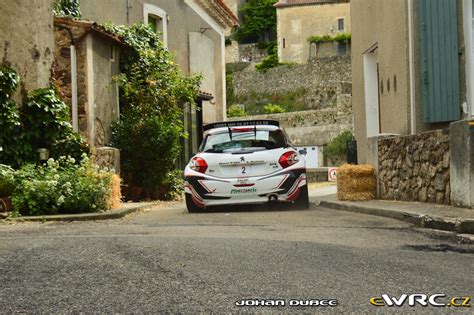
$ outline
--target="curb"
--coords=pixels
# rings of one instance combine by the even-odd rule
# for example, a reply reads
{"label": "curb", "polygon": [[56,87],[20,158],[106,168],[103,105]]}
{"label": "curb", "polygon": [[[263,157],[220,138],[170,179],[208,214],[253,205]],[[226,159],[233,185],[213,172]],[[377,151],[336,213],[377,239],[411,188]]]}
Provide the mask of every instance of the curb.
{"label": "curb", "polygon": [[360,213],[385,217],[391,218],[411,223],[419,227],[439,230],[455,232],[463,234],[474,234],[474,220],[470,219],[448,219],[437,217],[431,217],[431,216],[385,209],[374,208],[343,204],[335,202],[321,200],[318,205],[336,210]]}
{"label": "curb", "polygon": [[55,215],[33,216],[23,216],[15,218],[5,219],[14,222],[34,222],[57,221],[87,221],[100,220],[119,219],[133,213],[145,210],[159,203],[148,203],[146,204],[140,205],[124,209],[114,210],[108,212],[98,213],[75,214],[67,215]]}

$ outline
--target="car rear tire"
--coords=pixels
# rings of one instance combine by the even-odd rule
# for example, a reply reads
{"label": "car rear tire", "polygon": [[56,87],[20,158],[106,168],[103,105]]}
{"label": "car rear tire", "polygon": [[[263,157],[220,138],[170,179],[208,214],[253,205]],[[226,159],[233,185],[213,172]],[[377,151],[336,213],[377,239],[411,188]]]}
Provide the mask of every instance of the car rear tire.
{"label": "car rear tire", "polygon": [[307,185],[304,185],[304,186],[300,188],[300,193],[298,197],[294,202],[294,204],[297,208],[302,209],[309,209],[309,200],[308,189]]}
{"label": "car rear tire", "polygon": [[187,206],[188,213],[197,213],[202,212],[202,209],[196,206],[193,200],[192,199],[192,195],[190,194],[185,194],[186,208]]}

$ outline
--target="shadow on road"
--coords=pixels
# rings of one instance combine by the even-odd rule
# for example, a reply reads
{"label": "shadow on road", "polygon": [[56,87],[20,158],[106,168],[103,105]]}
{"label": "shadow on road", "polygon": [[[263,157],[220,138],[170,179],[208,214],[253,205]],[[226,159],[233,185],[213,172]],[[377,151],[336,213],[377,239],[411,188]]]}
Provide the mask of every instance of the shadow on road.
{"label": "shadow on road", "polygon": [[299,211],[303,210],[294,205],[295,204],[280,202],[272,203],[252,205],[235,205],[217,206],[209,207],[202,211],[202,213],[213,213],[234,212],[268,212],[291,211]]}

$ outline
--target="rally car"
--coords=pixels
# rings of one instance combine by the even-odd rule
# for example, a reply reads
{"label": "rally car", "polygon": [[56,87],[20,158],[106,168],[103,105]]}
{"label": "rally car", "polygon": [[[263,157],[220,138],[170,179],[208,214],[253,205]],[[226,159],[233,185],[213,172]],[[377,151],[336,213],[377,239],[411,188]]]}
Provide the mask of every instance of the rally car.
{"label": "rally car", "polygon": [[187,208],[190,213],[199,212],[213,206],[244,204],[255,204],[271,202],[288,202],[296,204],[300,208],[308,208],[309,204],[304,153],[296,150],[289,141],[278,121],[267,120],[257,121],[237,121],[216,123],[204,126],[204,139],[197,154],[190,161],[185,169],[185,195]]}

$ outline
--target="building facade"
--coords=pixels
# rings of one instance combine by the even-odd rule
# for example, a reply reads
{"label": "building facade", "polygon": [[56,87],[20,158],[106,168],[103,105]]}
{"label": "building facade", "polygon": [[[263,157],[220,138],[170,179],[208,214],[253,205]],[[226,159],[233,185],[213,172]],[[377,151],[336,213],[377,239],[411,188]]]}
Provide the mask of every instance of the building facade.
{"label": "building facade", "polygon": [[[350,4],[349,0],[281,0],[275,4],[277,11],[277,29],[278,51],[280,62],[292,62],[305,63],[314,53],[310,50],[313,48],[308,41],[309,36],[322,36],[327,35],[334,36],[338,34],[351,32],[351,27]],[[326,55],[337,54],[337,44],[331,44]]]}
{"label": "building facade", "polygon": [[203,122],[208,123],[225,119],[226,110],[225,87],[225,31],[237,23],[237,19],[223,1],[199,0],[180,0],[176,1],[162,0],[104,0],[99,2],[94,0],[81,0],[80,5],[83,18],[102,23],[109,21],[115,24],[126,25],[142,22],[151,24],[156,30],[162,34],[164,43],[175,55],[175,60],[185,74],[199,73],[203,75],[202,89],[214,96],[214,100],[203,102]]}
{"label": "building facade", "polygon": [[[32,90],[40,88],[45,88],[50,85],[51,73],[51,67],[53,60],[54,39],[53,32],[53,0],[24,0],[18,1],[0,0],[1,19],[0,20],[0,63],[5,64],[17,71],[21,78],[21,84],[14,97],[17,103],[21,103],[27,90]],[[24,16],[34,17],[25,21]]]}
{"label": "building facade", "polygon": [[466,206],[474,205],[474,138],[469,122],[474,118],[473,91],[474,80],[473,61],[474,57],[473,38],[473,9],[471,0],[383,0],[352,0],[351,4],[353,97],[354,120],[359,162],[375,164],[379,172],[379,195],[385,199],[425,201]]}

